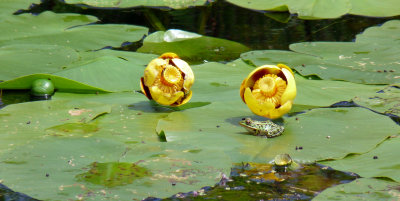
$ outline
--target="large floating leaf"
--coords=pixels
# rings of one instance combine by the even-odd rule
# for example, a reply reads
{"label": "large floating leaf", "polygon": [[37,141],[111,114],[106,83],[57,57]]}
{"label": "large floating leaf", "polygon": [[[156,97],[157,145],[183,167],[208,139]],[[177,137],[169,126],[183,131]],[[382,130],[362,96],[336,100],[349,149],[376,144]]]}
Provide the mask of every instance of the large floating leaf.
{"label": "large floating leaf", "polygon": [[381,26],[371,27],[367,29],[361,34],[357,35],[356,42],[361,43],[369,43],[376,44],[385,45],[388,47],[395,47],[399,45],[400,45],[400,20],[393,20],[386,22],[382,25]]}
{"label": "large floating leaf", "polygon": [[297,14],[301,19],[314,19],[337,18],[343,15],[348,14],[363,15],[380,17],[395,16],[400,14],[400,8],[397,6],[393,6],[399,3],[395,0],[386,0],[376,1],[370,0],[366,1],[362,0],[284,0],[280,1],[274,0],[249,0],[245,1],[237,0],[226,0],[229,2],[245,8],[257,10],[282,11],[288,11],[293,14]]}
{"label": "large floating leaf", "polygon": [[204,60],[213,61],[225,61],[237,58],[240,54],[249,50],[247,47],[239,43],[223,39],[199,35],[199,34],[173,29],[163,32],[165,31],[159,31],[151,34],[147,37],[145,39],[142,47],[138,49],[138,52],[143,52],[147,53],[160,54],[167,52],[175,52],[183,59],[196,62],[203,62]]}
{"label": "large floating leaf", "polygon": [[351,7],[350,14],[359,15],[378,17],[386,17],[395,16],[400,14],[400,7],[395,5],[399,4],[397,0],[382,0],[378,1],[372,0],[349,0],[351,4]]}
{"label": "large floating leaf", "polygon": [[[148,196],[155,189],[154,196],[165,197],[180,191],[185,192],[218,182],[222,173],[228,174],[231,162],[226,155],[218,150],[208,149],[200,150],[189,142],[182,144],[159,142],[154,128],[159,118],[165,116],[166,112],[157,112],[142,94],[121,94],[85,95],[70,94],[72,99],[59,100],[19,104],[3,108],[0,120],[2,124],[0,131],[2,139],[0,143],[4,149],[0,150],[0,160],[1,178],[5,184],[15,190],[17,189],[39,199],[65,199],[79,197],[94,198],[115,197],[125,200],[134,198],[142,199]],[[97,182],[82,180],[82,175],[90,176],[93,172],[93,162],[101,164],[134,164],[147,169],[149,174],[142,178],[135,180],[128,179],[126,171],[113,182],[119,183],[118,187],[112,188],[104,188],[109,185],[109,180],[98,178]],[[77,114],[82,110],[82,115],[70,116],[81,120],[88,110],[95,110],[89,105],[96,102],[106,108],[112,107],[112,112],[93,119],[97,115],[90,115],[86,122],[75,122],[70,119],[63,122],[63,115]],[[37,114],[33,117],[15,118],[21,114],[14,111],[23,111],[22,107],[30,108],[29,113]],[[104,175],[112,169],[97,169],[99,175]],[[112,106],[105,102],[113,102]],[[127,102],[132,103],[128,108]]]}
{"label": "large floating leaf", "polygon": [[[106,91],[126,91],[139,90],[138,80],[143,76],[144,69],[148,62],[157,56],[156,55],[128,52],[109,50],[104,50],[93,52],[79,53],[69,48],[57,46],[50,46],[46,45],[40,46],[28,52],[23,51],[24,45],[16,45],[18,51],[4,55],[6,63],[0,72],[4,72],[4,77],[5,82],[0,83],[0,89],[30,89],[33,81],[40,78],[47,78],[53,81],[57,90],[80,93],[87,92],[92,93]],[[35,71],[51,73],[53,74],[38,74],[24,75]],[[19,51],[22,52],[18,60],[16,55]],[[5,49],[10,49],[15,47],[5,46]],[[30,61],[35,61],[31,68]],[[26,58],[21,59],[25,54]],[[40,54],[33,53],[38,51]]]}
{"label": "large floating leaf", "polygon": [[357,104],[367,108],[371,109],[380,113],[387,114],[395,116],[400,117],[400,86],[399,84],[395,84],[393,85],[385,86],[384,88],[374,93],[364,93],[360,95],[353,98],[353,101]]}
{"label": "large floating leaf", "polygon": [[338,0],[340,1],[330,0],[327,1],[323,0],[313,0],[309,1],[303,0],[286,0],[282,1],[270,0],[265,1],[261,0],[239,1],[241,0],[229,0],[227,1],[233,3],[242,7],[259,10],[284,11],[290,10],[288,11],[294,14],[298,14],[300,18],[306,19],[323,18],[336,18],[347,13],[351,7],[348,0]]}
{"label": "large floating leaf", "polygon": [[0,65],[0,80],[7,80],[15,78],[24,75],[34,74],[41,73],[51,73],[55,72],[60,71],[66,68],[66,65],[73,63],[79,59],[79,54],[74,49],[62,46],[54,45],[26,44],[19,44],[17,45],[12,45],[4,46],[0,47],[0,59],[2,62]]}
{"label": "large floating leaf", "polygon": [[[0,175],[4,184],[16,191],[22,192],[39,199],[99,199],[113,197],[124,200],[135,198],[142,199],[149,196],[166,197],[179,192],[187,192],[211,185],[219,181],[222,173],[228,174],[233,162],[251,161],[268,162],[277,154],[288,153],[293,159],[307,162],[332,158],[339,159],[351,153],[365,153],[373,148],[388,136],[396,134],[400,129],[391,119],[362,108],[328,109],[317,109],[285,119],[286,131],[281,137],[268,139],[249,135],[236,123],[244,117],[254,117],[245,104],[241,101],[238,90],[241,82],[253,68],[239,60],[228,64],[212,63],[192,66],[197,81],[193,87],[193,97],[188,107],[179,107],[175,110],[155,104],[139,93],[83,94],[74,94],[56,93],[51,101],[25,103],[8,106],[0,110]],[[299,95],[299,102],[308,107],[327,106],[342,98],[334,99],[324,93],[337,93],[344,99],[349,99],[359,92],[377,90],[373,85],[365,88],[358,84],[320,80],[309,80],[297,78],[299,86],[310,87]],[[120,177],[114,177],[114,168],[120,164],[133,164],[150,172],[139,179],[133,179],[124,171]],[[81,175],[92,176],[94,171],[100,171],[98,175],[105,175],[104,171],[110,171],[109,177],[98,176],[96,181],[83,179]],[[156,132],[165,132],[166,142],[161,142]],[[106,178],[113,179],[117,185],[111,188],[106,188],[109,183]],[[99,164],[108,164],[109,168],[94,168],[95,161]],[[113,54],[101,58],[102,52],[97,59],[114,60]],[[131,56],[118,54],[123,58],[130,61]],[[335,86],[345,87],[335,91]],[[313,103],[316,98],[323,101]],[[352,87],[354,92],[347,96]],[[133,86],[140,89],[138,84]]]}
{"label": "large floating leaf", "polygon": [[350,183],[340,185],[327,189],[321,193],[316,197],[312,200],[320,201],[319,200],[323,201],[330,200],[372,200],[397,200],[399,197],[399,183],[376,179],[366,178],[362,178],[354,181]]}
{"label": "large floating leaf", "polygon": [[45,44],[65,46],[80,50],[94,50],[102,48],[106,46],[120,47],[123,42],[134,42],[140,40],[147,33],[148,29],[144,27],[131,25],[97,24],[91,24],[97,21],[97,18],[91,16],[75,14],[57,14],[50,12],[44,12],[37,16],[34,16],[30,14],[25,14],[7,17],[7,20],[0,21],[0,28],[2,31],[0,35],[0,45],[13,44],[23,44],[30,43]]}
{"label": "large floating leaf", "polygon": [[[284,63],[296,69],[296,71],[303,75],[316,75],[322,79],[344,80],[358,83],[375,84],[389,84],[399,82],[400,76],[398,57],[400,50],[399,46],[393,46],[389,43],[397,43],[396,33],[400,31],[400,25],[399,21],[390,21],[382,28],[378,34],[376,30],[369,31],[369,29],[366,30],[366,37],[362,34],[357,37],[357,42],[316,42],[292,44],[289,48],[293,51],[258,51],[248,52],[241,55],[242,59],[255,65],[262,65],[266,63]],[[375,40],[377,36],[387,39]]]}
{"label": "large floating leaf", "polygon": [[132,66],[130,62],[119,58],[106,56],[76,64],[70,69],[55,73],[53,74],[60,76],[71,79],[93,86],[104,89],[108,91],[128,91],[139,88],[137,86],[141,76],[143,76],[145,65],[139,66]]}
{"label": "large floating leaf", "polygon": [[99,88],[90,86],[73,80],[62,77],[49,74],[34,74],[30,75],[21,77],[11,80],[3,82],[0,82],[0,89],[30,89],[31,87],[33,82],[38,79],[48,79],[52,81],[54,85],[58,92],[63,92],[86,93],[107,92],[111,92],[104,89]]}
{"label": "large floating leaf", "polygon": [[389,139],[382,143],[375,149],[367,153],[359,155],[352,155],[347,157],[342,160],[338,160],[322,162],[327,165],[339,170],[346,171],[357,172],[360,176],[365,177],[386,177],[396,181],[400,183],[400,175],[398,174],[400,167],[400,161],[396,159],[400,157],[400,153],[398,152],[400,144],[400,139],[398,136],[394,136],[394,138]]}
{"label": "large floating leaf", "polygon": [[[233,103],[213,104],[197,109],[170,114],[165,120],[159,122],[157,129],[165,132],[167,141],[178,141],[182,143],[186,141],[194,141],[199,148],[208,147],[223,149],[230,153],[232,158],[236,158],[239,162],[245,160],[267,161],[272,160],[275,155],[283,153],[289,153],[294,159],[310,162],[318,160],[333,159],[340,159],[351,153],[364,153],[372,149],[379,143],[389,136],[399,132],[399,128],[390,118],[372,113],[368,110],[359,108],[339,109],[315,109],[309,112],[285,120],[285,131],[282,136],[275,138],[268,139],[246,135],[244,128],[238,127],[237,122],[241,119],[249,115],[242,107],[238,107],[239,102]],[[201,114],[209,114],[207,118],[200,118]],[[365,122],[369,122],[369,126],[365,127]],[[370,122],[369,119],[374,119],[374,122]],[[216,144],[215,141],[222,142]]]}
{"label": "large floating leaf", "polygon": [[206,4],[207,0],[178,0],[180,1],[174,0],[137,0],[133,1],[127,0],[65,0],[66,3],[71,4],[84,4],[95,7],[121,8],[134,7],[142,6],[157,7],[168,7],[176,9],[181,9],[193,6],[201,6]]}

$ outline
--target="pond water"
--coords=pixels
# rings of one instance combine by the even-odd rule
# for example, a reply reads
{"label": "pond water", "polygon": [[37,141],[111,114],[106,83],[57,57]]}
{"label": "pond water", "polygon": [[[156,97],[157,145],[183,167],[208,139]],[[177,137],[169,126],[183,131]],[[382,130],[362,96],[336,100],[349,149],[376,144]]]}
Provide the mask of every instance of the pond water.
{"label": "pond water", "polygon": [[[298,42],[311,41],[352,41],[354,37],[368,27],[378,25],[393,18],[375,18],[347,15],[339,19],[325,20],[302,20],[293,15],[286,13],[274,13],[247,9],[239,7],[222,0],[217,1],[207,6],[177,10],[154,8],[137,8],[117,10],[113,9],[102,9],[84,8],[63,3],[56,0],[46,0],[41,5],[33,7],[29,12],[38,13],[48,10],[58,13],[77,13],[93,15],[99,18],[102,23],[128,24],[145,26],[149,28],[151,32],[166,29],[179,29],[204,35],[227,39],[239,42],[253,49],[282,49],[286,50],[290,44]],[[288,22],[280,22],[268,16],[281,19]]]}

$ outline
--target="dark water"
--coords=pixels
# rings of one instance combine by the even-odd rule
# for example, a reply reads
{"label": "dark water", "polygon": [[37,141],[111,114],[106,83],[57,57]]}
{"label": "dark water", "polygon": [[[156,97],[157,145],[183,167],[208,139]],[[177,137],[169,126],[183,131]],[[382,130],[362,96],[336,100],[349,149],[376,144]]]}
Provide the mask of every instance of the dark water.
{"label": "dark water", "polygon": [[360,177],[354,173],[342,172],[321,165],[315,164],[301,165],[298,169],[280,172],[272,171],[275,167],[271,164],[243,164],[241,165],[235,164],[231,171],[229,179],[223,177],[219,183],[212,187],[204,187],[198,190],[185,193],[179,193],[167,198],[158,198],[150,197],[143,200],[146,201],[179,201],[212,200],[227,200],[248,201],[252,200],[256,201],[267,200],[310,200],[327,188],[337,185],[351,182]]}
{"label": "dark water", "polygon": [[[206,6],[200,7],[196,7],[180,10],[149,8],[143,8],[143,7],[119,10],[111,9],[96,9],[65,4],[57,0],[46,0],[40,5],[27,12],[39,13],[48,10],[58,13],[76,13],[92,15],[96,16],[100,19],[100,23],[105,23],[128,24],[145,26],[149,28],[151,33],[158,30],[176,29],[180,29],[201,34],[235,41],[244,44],[253,49],[288,49],[288,46],[293,43],[309,41],[350,41],[354,40],[355,36],[367,28],[373,26],[381,24],[391,19],[400,19],[400,16],[393,18],[374,18],[348,15],[338,19],[326,20],[302,20],[293,15],[286,13],[273,13],[251,10],[239,7],[229,3],[223,0],[219,0]],[[275,15],[275,17],[290,18],[287,23],[278,22],[266,15]]]}

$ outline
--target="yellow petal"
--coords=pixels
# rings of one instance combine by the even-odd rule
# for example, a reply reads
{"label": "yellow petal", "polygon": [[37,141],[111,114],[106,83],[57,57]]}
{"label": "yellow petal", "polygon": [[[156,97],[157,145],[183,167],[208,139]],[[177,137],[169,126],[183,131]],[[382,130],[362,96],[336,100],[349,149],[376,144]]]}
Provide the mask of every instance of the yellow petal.
{"label": "yellow petal", "polygon": [[149,87],[151,95],[154,100],[155,101],[160,104],[165,105],[171,105],[175,103],[179,99],[183,97],[184,95],[185,94],[181,91],[179,91],[173,94],[165,93],[158,88],[157,86]]}
{"label": "yellow petal", "polygon": [[170,106],[179,106],[185,104],[191,99],[192,95],[192,91],[188,91],[190,92],[184,97],[182,99],[179,103],[179,101],[177,102],[173,105]]}
{"label": "yellow petal", "polygon": [[294,74],[290,67],[287,66],[283,64],[278,64],[276,65],[280,68],[284,68],[291,72],[292,75],[294,75]]}
{"label": "yellow petal", "polygon": [[184,81],[183,88],[187,91],[189,90],[194,82],[194,76],[193,72],[188,63],[180,59],[176,58],[175,57],[172,61],[176,67],[180,69],[183,72],[184,76]]}
{"label": "yellow petal", "polygon": [[275,109],[275,105],[271,102],[267,101],[260,104],[258,100],[254,98],[253,94],[251,92],[250,88],[246,88],[245,91],[244,96],[245,102],[252,112],[260,116],[268,117],[270,112]]}
{"label": "yellow petal", "polygon": [[262,66],[261,66],[252,71],[247,77],[245,82],[244,85],[245,88],[250,87],[252,87],[256,81],[262,77],[267,74],[276,74],[280,73],[281,69],[279,67],[272,65],[264,65]]}
{"label": "yellow petal", "polygon": [[162,71],[164,66],[168,64],[167,61],[159,58],[155,58],[157,59],[154,59],[149,63],[145,69],[144,74],[144,84],[149,87],[152,86],[156,78]]}
{"label": "yellow petal", "polygon": [[247,78],[245,78],[242,83],[240,87],[240,91],[239,91],[242,101],[245,102],[244,96],[245,88],[246,90],[245,84],[247,80]]}
{"label": "yellow petal", "polygon": [[287,113],[291,110],[293,102],[291,101],[289,101],[287,102],[278,108],[271,111],[270,110],[269,116],[264,116],[269,118],[271,119],[275,119],[280,117]]}
{"label": "yellow petal", "polygon": [[282,68],[282,71],[285,76],[287,82],[287,86],[286,89],[282,95],[281,100],[281,104],[284,104],[289,101],[293,101],[295,99],[297,91],[296,86],[295,80],[293,74],[288,70],[286,68]]}
{"label": "yellow petal", "polygon": [[160,56],[159,57],[159,58],[164,59],[169,59],[178,58],[180,57],[176,54],[171,52],[166,52],[168,53],[164,53]]}

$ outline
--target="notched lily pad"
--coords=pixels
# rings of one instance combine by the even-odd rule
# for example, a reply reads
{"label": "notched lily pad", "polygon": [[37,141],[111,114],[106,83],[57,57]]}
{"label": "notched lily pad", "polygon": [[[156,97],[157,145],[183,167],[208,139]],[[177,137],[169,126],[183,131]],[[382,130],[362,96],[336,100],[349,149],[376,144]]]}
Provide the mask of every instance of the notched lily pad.
{"label": "notched lily pad", "polygon": [[89,182],[95,184],[102,185],[108,187],[113,187],[125,185],[130,184],[134,182],[134,180],[149,176],[151,176],[151,172],[145,168],[139,166],[134,163],[113,162],[103,163],[94,162],[87,168],[90,169],[86,172],[76,176],[77,179]]}

